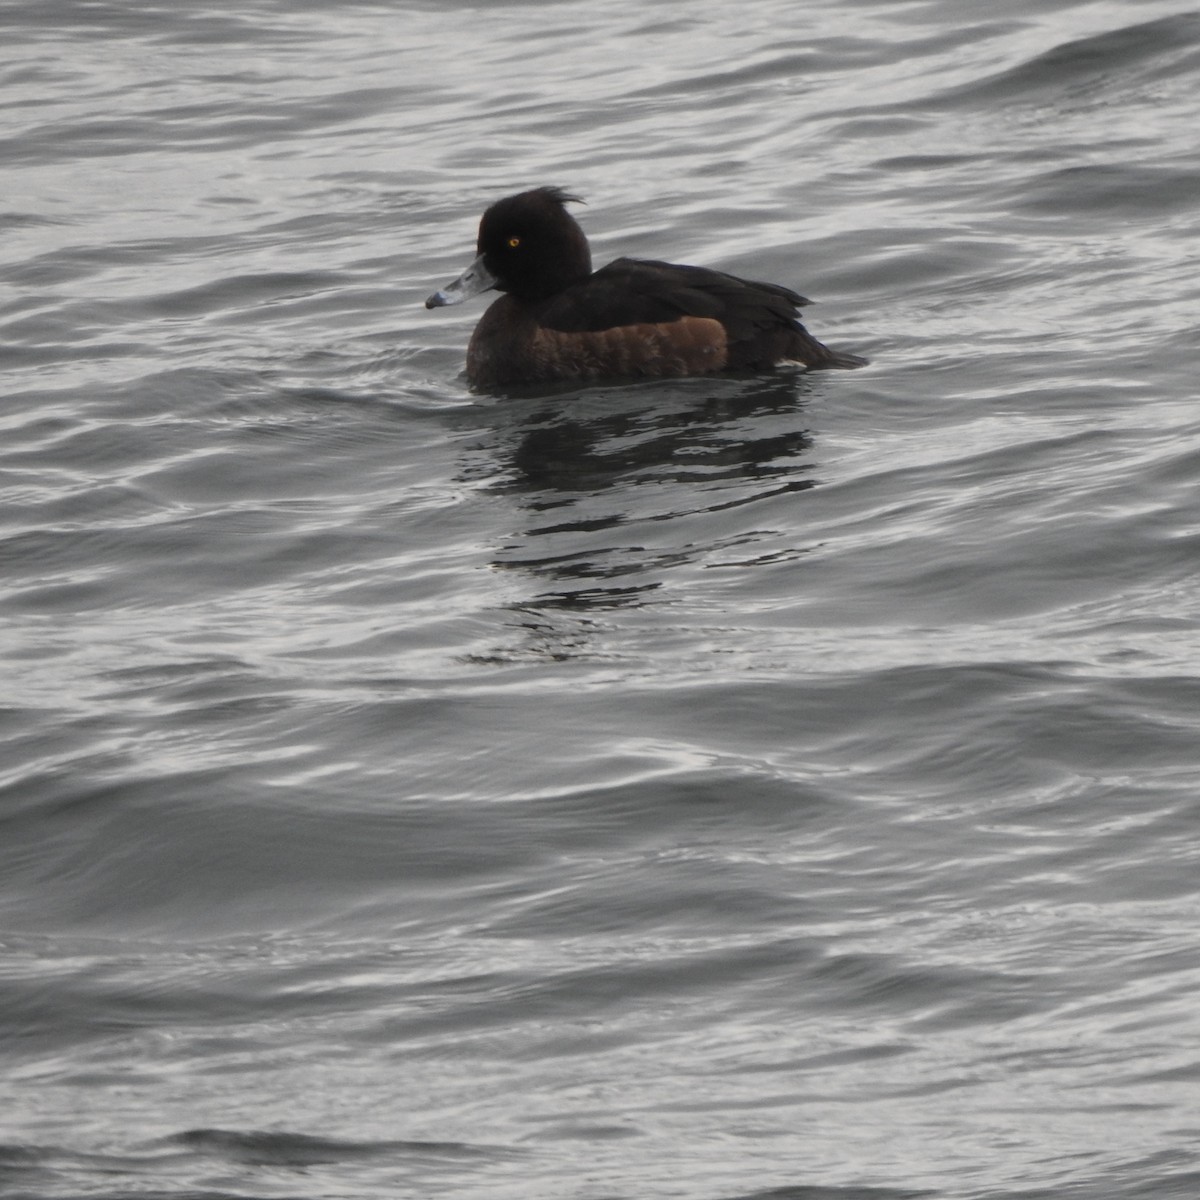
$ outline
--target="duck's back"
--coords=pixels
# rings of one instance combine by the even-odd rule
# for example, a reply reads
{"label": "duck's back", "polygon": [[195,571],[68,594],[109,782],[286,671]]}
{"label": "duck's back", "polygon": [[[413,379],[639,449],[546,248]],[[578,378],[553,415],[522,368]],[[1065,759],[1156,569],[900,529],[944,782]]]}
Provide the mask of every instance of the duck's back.
{"label": "duck's back", "polygon": [[713,269],[623,257],[541,301],[520,301],[504,295],[484,315],[468,347],[468,374],[482,384],[612,376],[673,376],[703,374],[728,369],[763,370],[790,360],[814,368],[860,366],[864,360],[830,350],[810,335],[798,319],[797,308],[810,302],[786,287],[739,278]]}

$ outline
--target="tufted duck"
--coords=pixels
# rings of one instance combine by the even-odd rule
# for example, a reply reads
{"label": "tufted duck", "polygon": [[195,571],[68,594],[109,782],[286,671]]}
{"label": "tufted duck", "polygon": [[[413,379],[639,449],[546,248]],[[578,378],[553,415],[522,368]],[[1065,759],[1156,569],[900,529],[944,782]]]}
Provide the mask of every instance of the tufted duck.
{"label": "tufted duck", "polygon": [[490,288],[506,293],[487,309],[472,335],[467,352],[467,377],[478,387],[633,376],[685,376],[731,369],[763,371],[785,361],[813,368],[857,368],[868,361],[856,355],[831,350],[811,336],[798,319],[797,308],[811,302],[783,286],[746,280],[710,269],[622,257],[593,273],[587,237],[563,205],[579,199],[557,188],[542,187],[500,200],[487,209],[480,223],[476,260],[459,278],[427,299],[426,308],[455,304]]}

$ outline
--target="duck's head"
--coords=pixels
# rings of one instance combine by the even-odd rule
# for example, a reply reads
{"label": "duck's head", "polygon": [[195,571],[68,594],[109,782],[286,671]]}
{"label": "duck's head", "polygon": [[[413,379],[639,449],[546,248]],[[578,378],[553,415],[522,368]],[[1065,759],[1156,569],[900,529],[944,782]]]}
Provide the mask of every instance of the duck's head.
{"label": "duck's head", "polygon": [[587,239],[579,225],[564,206],[567,202],[583,202],[558,187],[541,187],[494,202],[485,212],[480,223],[475,261],[454,281],[425,300],[427,308],[456,304],[493,287],[523,300],[543,300],[591,273],[591,257]]}

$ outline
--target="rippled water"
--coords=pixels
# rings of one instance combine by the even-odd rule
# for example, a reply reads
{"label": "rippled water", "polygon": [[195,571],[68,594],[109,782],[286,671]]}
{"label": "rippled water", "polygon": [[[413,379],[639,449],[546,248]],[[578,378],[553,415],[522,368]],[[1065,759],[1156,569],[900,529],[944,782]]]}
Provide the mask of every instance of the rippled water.
{"label": "rippled water", "polygon": [[[23,1197],[693,1197],[697,1200],[1151,1200],[1200,1194],[1199,414],[1194,403],[1200,12],[1161,2],[802,2],[418,5],[250,0],[220,7],[26,0],[1,9],[0,662],[0,1190]],[[506,397],[471,395],[459,372],[480,304],[428,314],[420,300],[467,263],[480,210],[499,195],[547,182],[578,191],[598,262],[626,253],[700,263],[787,284],[821,300],[807,315],[818,337],[874,359],[864,372],[689,380]]]}

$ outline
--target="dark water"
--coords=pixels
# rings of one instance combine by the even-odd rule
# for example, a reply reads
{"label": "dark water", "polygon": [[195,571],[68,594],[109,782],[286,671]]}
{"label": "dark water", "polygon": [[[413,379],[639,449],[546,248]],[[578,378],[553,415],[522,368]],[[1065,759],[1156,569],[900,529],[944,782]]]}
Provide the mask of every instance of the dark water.
{"label": "dark water", "polygon": [[[685,1197],[697,1200],[1152,1200],[1200,1195],[1200,414],[1195,401],[1200,10],[1150,2],[612,4],[241,3],[219,6],[26,0],[1,8],[0,538],[0,1189],[16,1197]],[[580,192],[598,261],[624,252],[701,263],[787,284],[821,300],[807,315],[819,337],[874,358],[863,372],[668,382],[503,399],[469,394],[459,373],[478,304],[431,315],[419,302],[467,263],[480,210],[507,192],[549,182]]]}

